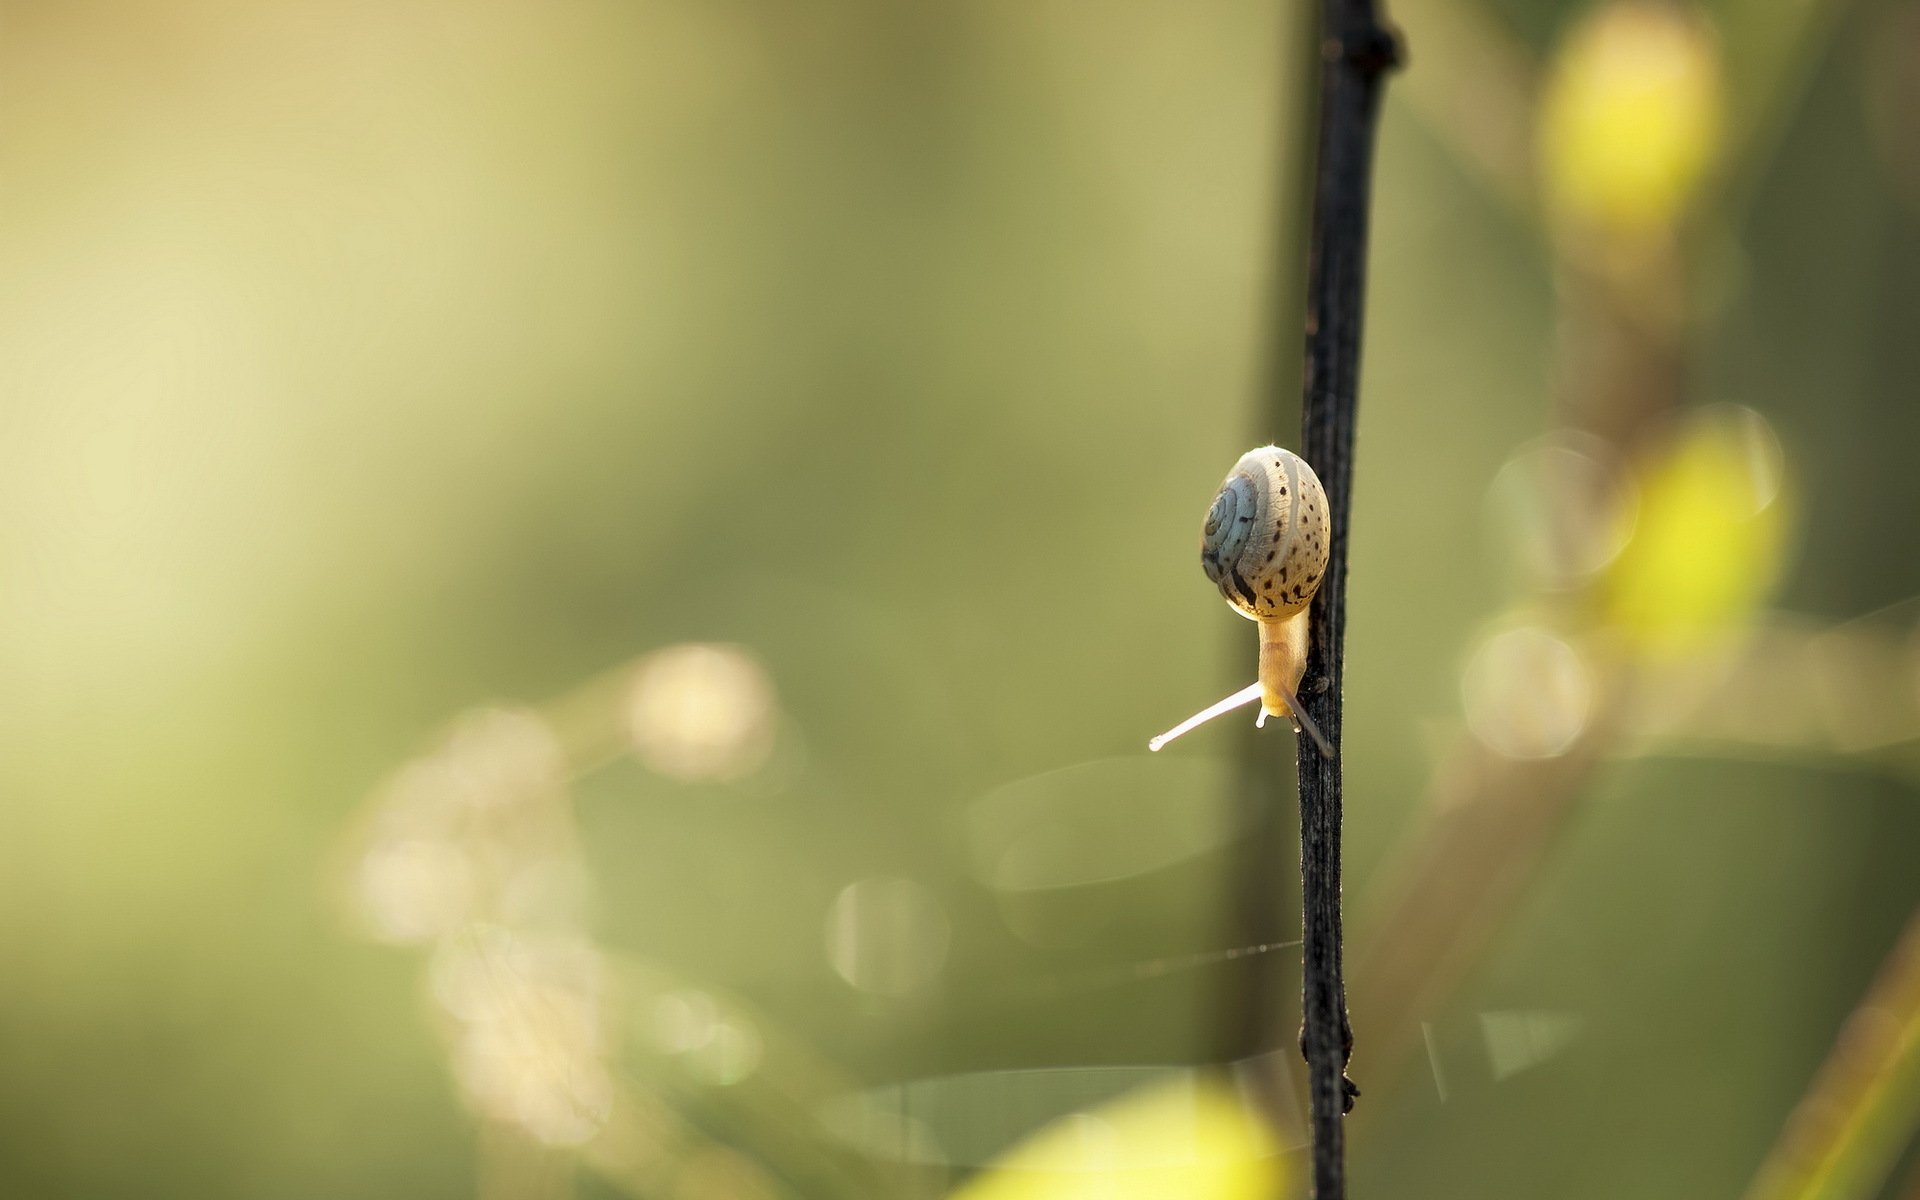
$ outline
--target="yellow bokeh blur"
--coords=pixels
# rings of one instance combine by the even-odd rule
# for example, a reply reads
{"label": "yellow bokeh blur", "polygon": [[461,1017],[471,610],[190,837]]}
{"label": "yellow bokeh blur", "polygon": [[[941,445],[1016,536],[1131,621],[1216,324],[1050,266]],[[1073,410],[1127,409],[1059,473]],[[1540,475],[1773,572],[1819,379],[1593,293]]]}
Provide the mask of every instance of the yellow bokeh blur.
{"label": "yellow bokeh blur", "polygon": [[1721,86],[1714,39],[1700,22],[1670,5],[1631,0],[1601,7],[1566,39],[1552,65],[1539,115],[1538,146],[1548,203],[1563,232],[1628,243],[1662,236],[1682,217],[1713,163],[1721,124]]}
{"label": "yellow bokeh blur", "polygon": [[1698,415],[1646,468],[1639,486],[1639,506],[1633,535],[1601,580],[1606,618],[1639,650],[1658,655],[1692,652],[1721,634],[1737,631],[1754,615],[1776,582],[1784,554],[1789,509],[1781,450],[1766,422],[1750,409],[1717,408]]}
{"label": "yellow bokeh blur", "polygon": [[1068,1115],[1036,1132],[954,1193],[949,1200],[1277,1200],[1292,1195],[1288,1162],[1278,1152],[1264,1126],[1228,1086],[1209,1079],[1183,1077],[1173,1082],[1144,1087],[1092,1110]]}

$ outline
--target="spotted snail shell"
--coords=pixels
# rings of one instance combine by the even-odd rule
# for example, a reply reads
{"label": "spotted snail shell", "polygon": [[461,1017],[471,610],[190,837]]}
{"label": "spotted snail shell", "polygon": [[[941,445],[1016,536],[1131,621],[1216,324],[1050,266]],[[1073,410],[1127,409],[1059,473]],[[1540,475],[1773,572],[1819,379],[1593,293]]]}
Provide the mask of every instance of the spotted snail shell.
{"label": "spotted snail shell", "polygon": [[1206,708],[1147,743],[1155,751],[1209,720],[1258,700],[1261,706],[1259,725],[1270,716],[1285,716],[1328,757],[1335,749],[1305,712],[1298,695],[1310,649],[1309,604],[1328,567],[1330,521],[1325,491],[1311,468],[1293,452],[1271,445],[1248,452],[1234,465],[1210,507],[1203,530],[1201,564],[1231,606],[1259,624],[1258,681]]}
{"label": "spotted snail shell", "polygon": [[1284,448],[1270,445],[1247,452],[1232,468],[1211,506],[1204,525],[1201,554],[1203,569],[1232,607],[1251,619],[1271,622],[1305,610],[1326,571],[1329,553],[1329,517],[1325,491],[1307,462]]}

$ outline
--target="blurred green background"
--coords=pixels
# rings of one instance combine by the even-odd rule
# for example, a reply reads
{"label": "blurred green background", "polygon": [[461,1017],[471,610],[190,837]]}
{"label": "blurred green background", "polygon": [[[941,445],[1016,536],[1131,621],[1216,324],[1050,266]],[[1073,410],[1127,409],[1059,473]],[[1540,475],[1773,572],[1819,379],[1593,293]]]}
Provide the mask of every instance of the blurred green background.
{"label": "blurred green background", "polygon": [[[1150,758],[1144,738],[1252,677],[1254,639],[1196,570],[1196,530],[1222,472],[1250,444],[1293,441],[1306,24],[1296,4],[705,2],[5,3],[0,23],[0,1196],[193,1196],[1263,1196],[1297,1188],[1296,950],[1246,938],[1229,904],[1246,832],[1234,781],[1291,759],[1290,738],[1213,726]],[[1920,934],[1894,953],[1920,901],[1920,220],[1920,3],[1886,0],[1702,5],[1413,0],[1391,7],[1411,50],[1382,116],[1353,525],[1346,727],[1348,956],[1362,1102],[1348,1130],[1357,1196],[1920,1196]],[[1250,1041],[1224,1016],[1260,975],[1282,1002]],[[1295,864],[1281,856],[1270,897],[1291,905]]]}

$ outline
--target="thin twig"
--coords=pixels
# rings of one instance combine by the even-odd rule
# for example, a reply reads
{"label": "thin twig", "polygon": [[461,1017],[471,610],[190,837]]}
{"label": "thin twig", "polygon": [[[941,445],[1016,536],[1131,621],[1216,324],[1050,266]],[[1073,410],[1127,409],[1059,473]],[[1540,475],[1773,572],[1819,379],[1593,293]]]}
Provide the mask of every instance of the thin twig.
{"label": "thin twig", "polygon": [[1878,1195],[1920,1122],[1920,912],[1916,912],[1845,1027],[1747,1193],[1747,1200],[1857,1200]]}
{"label": "thin twig", "polygon": [[1383,76],[1400,61],[1399,41],[1382,23],[1374,0],[1323,0],[1320,112],[1308,273],[1307,333],[1301,451],[1325,485],[1332,527],[1329,566],[1313,603],[1313,643],[1307,667],[1307,709],[1334,747],[1326,756],[1303,739],[1296,757],[1300,804],[1304,942],[1302,1051],[1308,1063],[1314,1194],[1320,1200],[1343,1200],[1345,1193],[1343,1118],[1358,1092],[1344,1073],[1353,1048],[1341,972],[1340,856],[1342,695],[1347,549],[1374,134]]}

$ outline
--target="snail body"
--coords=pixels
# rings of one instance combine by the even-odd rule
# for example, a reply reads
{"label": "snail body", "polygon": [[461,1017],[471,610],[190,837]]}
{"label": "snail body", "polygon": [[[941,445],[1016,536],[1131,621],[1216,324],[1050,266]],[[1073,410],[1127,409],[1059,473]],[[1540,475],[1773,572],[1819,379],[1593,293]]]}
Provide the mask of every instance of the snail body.
{"label": "snail body", "polygon": [[1148,743],[1155,750],[1202,722],[1258,699],[1261,703],[1260,725],[1270,716],[1287,716],[1327,753],[1326,741],[1307,718],[1297,698],[1309,647],[1309,606],[1327,568],[1330,551],[1330,522],[1326,492],[1310,466],[1293,452],[1271,444],[1245,453],[1231,469],[1209,508],[1202,531],[1201,566],[1231,607],[1260,626],[1258,681]]}

